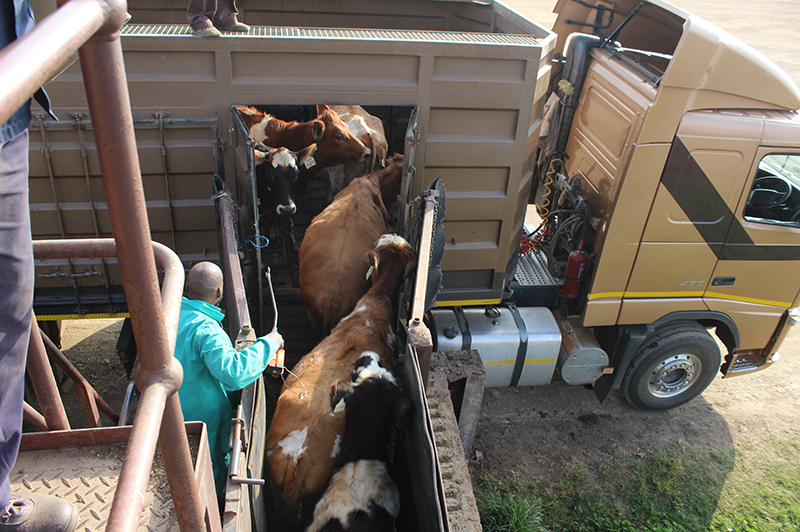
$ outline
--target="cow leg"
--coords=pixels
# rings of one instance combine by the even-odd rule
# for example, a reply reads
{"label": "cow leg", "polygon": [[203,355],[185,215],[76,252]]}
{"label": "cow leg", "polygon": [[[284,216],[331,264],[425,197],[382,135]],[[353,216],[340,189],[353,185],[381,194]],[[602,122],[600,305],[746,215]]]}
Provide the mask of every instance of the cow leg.
{"label": "cow leg", "polygon": [[299,246],[296,239],[294,231],[294,223],[291,216],[280,216],[279,219],[285,237],[284,246],[287,271],[291,279],[292,286],[299,287]]}

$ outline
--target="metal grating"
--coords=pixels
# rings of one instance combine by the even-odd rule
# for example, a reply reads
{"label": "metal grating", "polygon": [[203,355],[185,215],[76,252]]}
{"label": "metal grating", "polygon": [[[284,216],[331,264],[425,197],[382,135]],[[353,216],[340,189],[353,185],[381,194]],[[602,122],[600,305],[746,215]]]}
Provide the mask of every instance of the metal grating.
{"label": "metal grating", "polygon": [[729,373],[733,373],[745,371],[750,371],[758,369],[758,367],[750,358],[746,357],[737,357],[734,362],[729,372]]}
{"label": "metal grating", "polygon": [[540,249],[535,248],[529,252],[520,256],[515,274],[516,281],[522,286],[549,286],[553,285],[560,286],[563,282],[556,279],[548,272],[546,255]]}
{"label": "metal grating", "polygon": [[[260,26],[252,26],[247,33],[223,33],[223,35],[234,35],[238,37],[261,38],[296,38],[386,41],[425,42],[530,46],[540,47],[540,39],[525,34],[510,34],[428,31],[330,28],[311,28]],[[188,25],[127,24],[121,29],[121,36],[146,36],[193,35]]]}
{"label": "metal grating", "polygon": [[[125,451],[125,444],[116,444],[76,448],[67,448],[20,452],[14,467],[9,476],[12,492],[19,495],[32,492],[56,496],[75,504],[79,511],[78,532],[105,531]],[[145,504],[137,527],[139,532],[180,532],[163,470],[155,466],[145,497]]]}

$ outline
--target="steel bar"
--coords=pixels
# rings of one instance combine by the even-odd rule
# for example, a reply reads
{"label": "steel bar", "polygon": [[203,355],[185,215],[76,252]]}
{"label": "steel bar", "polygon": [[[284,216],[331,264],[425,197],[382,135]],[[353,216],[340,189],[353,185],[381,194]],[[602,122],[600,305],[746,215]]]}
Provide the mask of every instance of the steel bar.
{"label": "steel bar", "polygon": [[91,385],[50,339],[42,331],[41,336],[46,348],[50,360],[59,365],[62,369],[74,382],[86,423],[87,427],[96,427],[100,426],[99,422],[98,409],[108,416],[110,420],[116,424],[119,420],[119,416],[102,398]]}
{"label": "steel bar", "polygon": [[[7,46],[0,51],[0,123],[5,123],[12,114],[18,109],[42,86],[57,74],[76,51],[103,25],[109,2],[98,0],[70,0],[54,13],[40,21],[31,31]],[[125,16],[123,7],[119,17]],[[118,28],[125,18],[120,18]]]}
{"label": "steel bar", "polygon": [[224,283],[224,290],[228,320],[229,334],[234,342],[240,341],[257,340],[252,327],[235,237],[234,222],[232,218],[233,206],[229,192],[224,188],[217,195],[221,238],[222,242],[220,254],[223,263]]}
{"label": "steel bar", "polygon": [[429,270],[428,266],[431,259],[431,249],[433,238],[435,214],[434,207],[434,197],[435,191],[426,191],[427,195],[424,195],[421,207],[422,213],[422,227],[420,241],[418,247],[419,251],[414,292],[412,298],[411,316],[408,324],[409,330],[409,343],[413,343],[416,352],[419,357],[418,361],[423,385],[427,390],[427,385],[433,346],[432,338],[423,320]]}
{"label": "steel bar", "polygon": [[[47,115],[44,113],[36,113],[32,116],[37,120],[42,142],[42,152],[48,172],[49,179],[61,235],[62,239],[66,238],[66,233],[61,206],[55,183],[55,179],[52,161],[53,155],[53,151],[48,144],[45,124],[44,120]],[[84,310],[82,305],[79,280],[75,278],[76,272],[73,262],[70,258],[68,261],[69,268],[69,272],[72,277],[69,282],[74,289],[77,305],[76,313],[83,314]]]}
{"label": "steel bar", "polygon": [[[171,249],[157,242],[150,242],[155,262],[164,271],[164,275],[161,291],[161,305],[168,330],[169,341],[174,351],[175,335],[180,314],[180,309],[185,273],[180,259]],[[33,242],[34,257],[38,260],[48,260],[70,258],[105,258],[117,256],[117,247],[114,239],[67,239],[65,240],[37,240]]]}
{"label": "steel bar", "polygon": [[[109,532],[135,532],[141,512],[159,426],[164,429],[163,441],[181,442],[176,454],[189,446],[183,425],[161,425],[165,405],[169,397],[177,392],[182,380],[182,366],[173,358],[177,320],[168,320],[162,309],[140,169],[138,159],[118,26],[114,33],[96,35],[79,50],[81,66],[96,137],[98,154],[127,302],[137,346],[141,356],[135,382],[142,393],[139,410],[135,419],[107,528]],[[200,500],[195,478],[175,461],[164,463],[181,531],[205,530],[204,507]],[[178,401],[176,396],[170,403],[174,405]]]}
{"label": "steel bar", "polygon": [[[167,400],[162,422],[159,441],[163,463],[166,471],[172,471],[173,476],[169,481],[170,492],[179,522],[190,523],[194,518],[193,512],[195,505],[200,503],[200,497],[191,458],[188,440],[184,431],[174,430],[174,427],[184,427],[184,420],[177,394],[173,394]],[[217,507],[217,501],[215,496],[209,506]],[[196,524],[195,529],[199,528],[205,521]],[[210,497],[212,493],[206,493],[207,501]]]}
{"label": "steel bar", "polygon": [[150,114],[158,119],[161,144],[160,148],[165,179],[165,188],[169,210],[170,220],[170,225],[172,240],[172,248],[178,253],[177,240],[175,226],[175,222],[174,207],[172,199],[170,183],[170,177],[167,154],[168,156],[169,149],[166,144],[165,119],[170,114],[167,112],[159,111]]}
{"label": "steel bar", "polygon": [[[89,115],[84,112],[79,112],[70,114],[76,121],[80,149],[79,152],[83,165],[84,175],[86,183],[87,196],[91,210],[93,224],[96,238],[101,238],[97,208],[93,196],[91,182],[91,175],[89,167],[89,151],[84,140],[82,119]],[[108,313],[114,314],[114,309],[111,291],[111,281],[106,261],[102,258],[102,262],[104,277],[102,282],[106,289],[106,293],[108,301]],[[79,308],[82,306],[79,300]]]}
{"label": "steel bar", "polygon": [[45,418],[37,411],[30,405],[26,402],[24,402],[23,407],[23,418],[34,425],[37,428],[42,431],[47,431],[48,429]]}
{"label": "steel bar", "polygon": [[35,316],[31,313],[31,337],[28,348],[27,369],[49,430],[69,430],[70,426],[48,358]]}

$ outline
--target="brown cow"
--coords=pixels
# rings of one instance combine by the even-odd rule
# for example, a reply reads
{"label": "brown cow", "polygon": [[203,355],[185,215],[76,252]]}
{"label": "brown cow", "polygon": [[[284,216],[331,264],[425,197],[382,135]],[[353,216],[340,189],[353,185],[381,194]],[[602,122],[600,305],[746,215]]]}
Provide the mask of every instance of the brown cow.
{"label": "brown cow", "polygon": [[380,235],[387,232],[387,207],[395,202],[401,186],[403,161],[403,156],[398,154],[391,157],[387,167],[368,175],[357,178],[336,196],[333,202],[314,218],[304,235],[299,254],[299,284],[301,295],[315,333],[320,337],[328,333],[342,317],[348,314],[369,287],[367,272],[370,266],[368,256],[373,244]]}
{"label": "brown cow", "polygon": [[386,234],[379,238],[371,255],[374,267],[372,277],[373,285],[359,301],[355,309],[334,328],[330,335],[299,361],[286,381],[279,397],[267,437],[267,462],[270,476],[275,485],[283,491],[283,499],[288,504],[295,504],[299,495],[314,496],[325,490],[340,452],[345,422],[345,414],[332,410],[330,395],[338,382],[347,380],[357,359],[366,352],[375,352],[383,366],[391,371],[394,367],[395,342],[394,329],[399,291],[405,277],[414,263],[414,252],[410,245],[399,236]]}
{"label": "brown cow", "polygon": [[320,174],[325,178],[328,185],[328,202],[355,178],[371,173],[385,166],[385,161],[388,151],[388,144],[386,140],[382,120],[366,112],[360,105],[334,105],[329,108],[337,113],[353,134],[361,140],[372,152],[372,156],[361,161],[350,161],[323,169]]}
{"label": "brown cow", "polygon": [[280,120],[251,106],[235,105],[254,141],[271,147],[284,147],[294,151],[299,151],[316,142],[317,149],[314,159],[314,166],[310,163],[302,168],[297,188],[294,192],[297,200],[306,193],[311,180],[322,168],[351,161],[360,162],[371,157],[371,151],[352,133],[335,112],[324,105],[317,106],[318,117],[310,122],[288,122]]}

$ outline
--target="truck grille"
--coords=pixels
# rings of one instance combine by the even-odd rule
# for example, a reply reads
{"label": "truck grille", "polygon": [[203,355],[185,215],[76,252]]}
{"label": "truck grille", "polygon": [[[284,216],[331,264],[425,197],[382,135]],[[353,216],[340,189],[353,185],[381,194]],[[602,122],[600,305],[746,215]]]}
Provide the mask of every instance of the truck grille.
{"label": "truck grille", "polygon": [[[388,41],[487,44],[525,46],[540,46],[540,39],[528,35],[516,34],[477,33],[432,31],[394,30],[323,28],[276,27],[267,26],[254,26],[246,33],[236,33],[239,37],[274,38],[301,38]],[[192,35],[189,25],[128,24],[121,29],[121,36],[151,36]]]}

